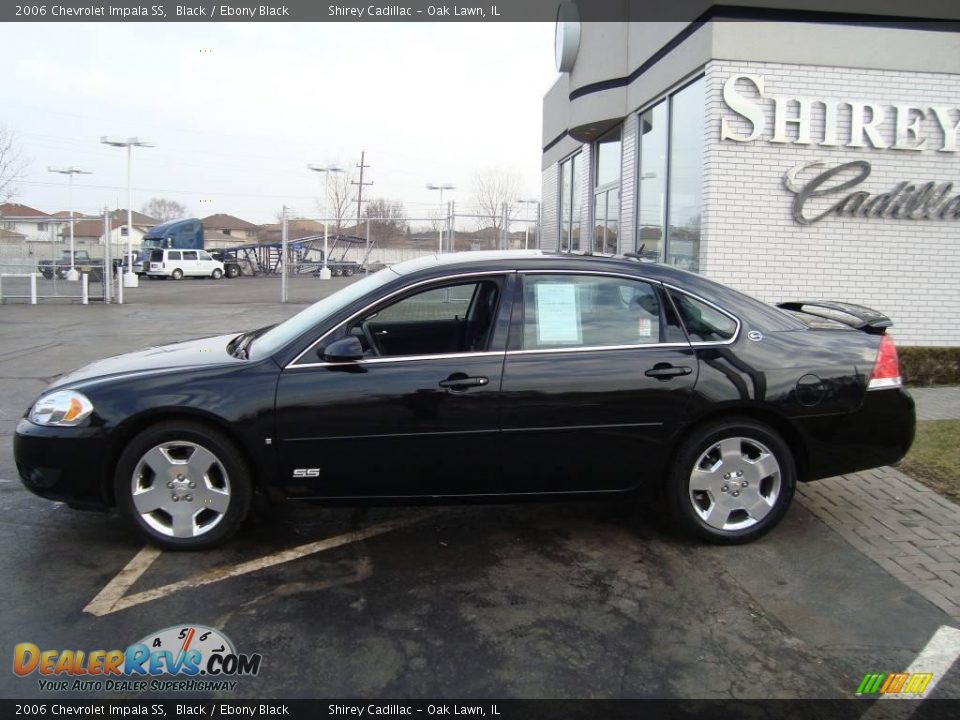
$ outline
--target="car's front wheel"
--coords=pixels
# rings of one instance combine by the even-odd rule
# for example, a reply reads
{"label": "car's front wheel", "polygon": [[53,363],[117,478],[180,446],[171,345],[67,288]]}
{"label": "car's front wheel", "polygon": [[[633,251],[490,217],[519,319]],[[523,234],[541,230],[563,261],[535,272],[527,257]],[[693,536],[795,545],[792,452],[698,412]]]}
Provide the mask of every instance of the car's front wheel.
{"label": "car's front wheel", "polygon": [[696,431],[681,444],[670,471],[667,492],[673,514],[683,529],[708,541],[721,544],[736,544],[752,541],[773,528],[785,515],[793,496],[796,483],[795,465],[790,449],[778,433],[765,425],[748,419],[728,419],[705,426]]}
{"label": "car's front wheel", "polygon": [[252,492],[252,480],[249,468],[234,443],[221,432],[198,422],[161,422],[146,429],[128,443],[117,464],[114,486],[118,509],[148,541],[165,549],[184,550],[202,550],[218,546],[235,532],[248,514]]}

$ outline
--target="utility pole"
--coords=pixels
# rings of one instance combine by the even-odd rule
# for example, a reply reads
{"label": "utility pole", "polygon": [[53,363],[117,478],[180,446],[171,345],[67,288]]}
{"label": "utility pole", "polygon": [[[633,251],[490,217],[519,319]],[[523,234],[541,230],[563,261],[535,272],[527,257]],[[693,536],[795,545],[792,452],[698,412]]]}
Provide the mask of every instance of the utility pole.
{"label": "utility pole", "polygon": [[358,229],[360,225],[362,197],[364,186],[372,186],[374,182],[368,182],[364,183],[363,178],[365,168],[370,167],[369,165],[365,165],[365,149],[361,154],[361,163],[355,167],[359,167],[359,181],[351,181],[353,185],[358,185],[357,212],[357,216],[356,225]]}

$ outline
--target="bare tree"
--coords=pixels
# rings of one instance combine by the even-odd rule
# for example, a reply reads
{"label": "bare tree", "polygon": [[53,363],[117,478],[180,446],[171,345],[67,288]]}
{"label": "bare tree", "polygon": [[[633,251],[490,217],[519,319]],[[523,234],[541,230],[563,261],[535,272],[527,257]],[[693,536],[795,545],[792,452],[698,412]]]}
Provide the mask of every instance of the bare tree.
{"label": "bare tree", "polygon": [[491,229],[498,239],[503,228],[504,206],[506,210],[507,228],[514,213],[521,186],[519,175],[515,171],[504,168],[492,167],[478,171],[473,177],[473,202],[480,217],[478,230]]}
{"label": "bare tree", "polygon": [[153,198],[142,206],[141,212],[162,222],[189,216],[189,210],[185,205],[176,201],[164,198]]}
{"label": "bare tree", "polygon": [[26,169],[27,162],[22,153],[14,132],[5,126],[0,125],[0,202],[6,202],[18,194],[19,190],[17,182],[22,179]]}
{"label": "bare tree", "polygon": [[371,227],[371,231],[377,238],[387,238],[404,234],[406,230],[407,220],[405,209],[402,202],[390,200],[383,198],[377,198],[367,202],[363,212],[363,219],[369,220]]}
{"label": "bare tree", "polygon": [[343,172],[329,173],[329,178],[321,178],[325,182],[326,194],[326,203],[324,204],[321,199],[317,199],[317,206],[321,215],[334,221],[335,232],[340,233],[344,225],[344,220],[348,215],[356,201],[356,187],[352,183],[352,175]]}

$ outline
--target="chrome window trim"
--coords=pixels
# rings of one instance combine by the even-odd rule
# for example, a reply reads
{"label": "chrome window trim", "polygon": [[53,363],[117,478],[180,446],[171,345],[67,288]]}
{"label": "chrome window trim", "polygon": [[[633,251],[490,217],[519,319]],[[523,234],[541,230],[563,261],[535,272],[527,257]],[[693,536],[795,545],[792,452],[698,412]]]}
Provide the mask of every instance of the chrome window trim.
{"label": "chrome window trim", "polygon": [[401,362],[479,357],[491,356],[504,357],[504,351],[484,351],[482,352],[448,353],[425,355],[415,355],[375,358],[366,358],[354,361],[338,362],[329,362],[321,361],[314,363],[305,363],[298,365],[289,365],[283,369],[296,370],[301,368],[357,366]]}
{"label": "chrome window trim", "polygon": [[[706,347],[730,345],[734,344],[739,338],[742,323],[737,316],[712,302],[694,293],[666,282],[662,282],[663,288],[664,287],[688,296],[705,304],[731,319],[736,323],[734,334],[729,340],[721,341],[690,341],[691,347]],[[679,314],[679,310],[677,310],[678,319],[683,323],[683,319]],[[684,332],[686,328],[684,324]]]}
{"label": "chrome window trim", "polygon": [[[508,276],[517,272],[514,268],[509,270],[481,271],[453,274],[442,278],[431,278],[419,281],[406,286],[377,299],[329,330],[312,343],[283,368],[282,370],[315,367],[342,366],[349,363],[337,363],[323,362],[296,364],[302,357],[311,351],[326,338],[337,330],[361,316],[373,307],[395,296],[416,288],[422,285],[466,278],[497,275],[502,276]],[[490,352],[400,356],[385,358],[369,358],[357,361],[351,364],[364,364],[382,362],[391,362],[428,359],[439,359],[468,356],[493,355],[502,355],[503,351]]]}
{"label": "chrome window trim", "polygon": [[649,344],[613,345],[605,346],[588,346],[548,348],[543,348],[524,350],[517,350],[507,351],[507,356],[560,353],[616,351],[621,350],[651,349],[664,348],[690,348],[690,343],[651,343]]}

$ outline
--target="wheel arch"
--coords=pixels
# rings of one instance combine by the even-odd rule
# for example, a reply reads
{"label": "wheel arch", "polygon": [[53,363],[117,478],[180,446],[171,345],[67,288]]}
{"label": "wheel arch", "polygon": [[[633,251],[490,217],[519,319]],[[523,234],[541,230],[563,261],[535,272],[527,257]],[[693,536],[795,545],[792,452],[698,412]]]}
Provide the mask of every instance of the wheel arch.
{"label": "wheel arch", "polygon": [[114,492],[114,476],[119,458],[125,447],[135,436],[150,426],[162,422],[181,420],[205,425],[223,434],[232,441],[249,469],[254,490],[259,490],[263,487],[258,464],[248,451],[248,446],[228,421],[212,413],[196,408],[173,407],[150,409],[127,419],[114,430],[108,450],[102,488],[103,495],[109,506],[116,507],[116,498]]}
{"label": "wheel arch", "polygon": [[[808,477],[809,465],[808,448],[800,431],[789,419],[772,410],[754,405],[735,405],[715,408],[699,416],[674,437],[667,454],[668,460],[667,468],[672,466],[683,442],[694,433],[707,425],[720,421],[740,418],[754,421],[768,426],[780,435],[791,451],[798,481],[803,481]],[[666,484],[669,473],[664,471],[662,483]]]}

